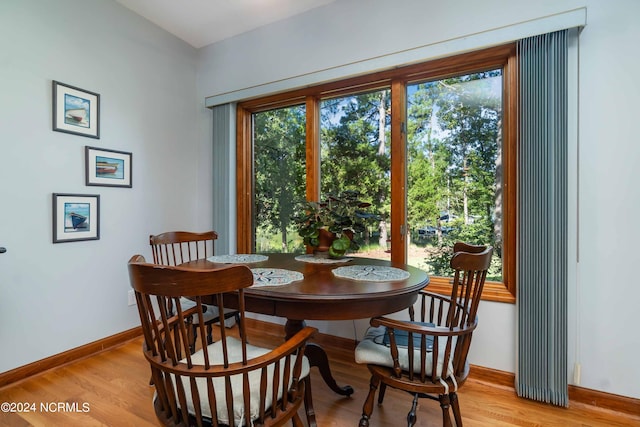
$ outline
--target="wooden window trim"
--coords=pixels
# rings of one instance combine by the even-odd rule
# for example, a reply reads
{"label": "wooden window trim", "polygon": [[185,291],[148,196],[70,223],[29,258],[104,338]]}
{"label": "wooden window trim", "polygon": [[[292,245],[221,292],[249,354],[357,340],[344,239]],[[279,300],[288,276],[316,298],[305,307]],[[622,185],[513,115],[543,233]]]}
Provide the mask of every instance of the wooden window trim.
{"label": "wooden window trim", "polygon": [[[518,98],[519,92],[517,60],[515,48],[511,45],[511,49],[498,65],[503,68],[505,79],[503,85],[503,145],[502,149],[503,173],[503,282],[486,282],[482,297],[485,300],[508,303],[516,303],[516,275],[517,249],[516,245],[517,227],[517,149],[519,106]],[[446,295],[450,294],[451,286],[448,278],[440,277],[430,277],[429,291]]]}
{"label": "wooden window trim", "polygon": [[[504,71],[503,98],[504,113],[503,120],[503,282],[487,282],[483,294],[483,299],[509,303],[515,303],[516,291],[517,178],[518,92],[518,77],[515,44],[508,44],[487,49],[393,69],[246,101],[237,105],[237,143],[237,249],[241,254],[253,251],[253,182],[252,113],[294,105],[305,104],[307,117],[306,131],[307,195],[308,200],[317,200],[319,196],[319,172],[320,168],[319,149],[319,101],[324,99],[391,87],[392,99],[392,172],[391,195],[402,194],[406,191],[406,137],[403,126],[406,121],[406,85],[415,82],[502,67]],[[399,227],[407,223],[406,200],[402,203],[392,203],[392,247],[405,247]],[[429,286],[429,291],[446,294],[450,293],[449,278],[432,277]],[[407,257],[406,250],[392,252],[392,261],[406,263]]]}
{"label": "wooden window trim", "polygon": [[238,105],[236,115],[237,115],[236,134],[236,183],[237,223],[237,253],[251,253],[254,247],[253,226],[253,159],[252,136],[252,112]]}
{"label": "wooden window trim", "polygon": [[307,200],[319,200],[320,196],[321,181],[320,176],[320,115],[319,100],[313,96],[309,96],[306,100],[306,182],[306,194]]}
{"label": "wooden window trim", "polygon": [[391,250],[391,261],[406,264],[408,256],[406,240],[407,234],[407,200],[406,196],[407,190],[407,152],[406,135],[407,107],[406,84],[403,80],[393,80],[391,87],[391,192],[391,227],[390,231],[391,241],[391,248],[402,248],[398,250]]}

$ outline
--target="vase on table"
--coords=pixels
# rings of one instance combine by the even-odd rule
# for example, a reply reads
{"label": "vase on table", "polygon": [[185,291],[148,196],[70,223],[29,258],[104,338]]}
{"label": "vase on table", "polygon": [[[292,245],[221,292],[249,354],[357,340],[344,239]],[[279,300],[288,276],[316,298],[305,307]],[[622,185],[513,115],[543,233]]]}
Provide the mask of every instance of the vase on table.
{"label": "vase on table", "polygon": [[344,257],[346,252],[351,246],[353,238],[353,231],[344,229],[340,238],[336,234],[324,229],[320,229],[318,239],[319,243],[314,252],[315,256],[336,259],[340,259]]}
{"label": "vase on table", "polygon": [[336,238],[337,238],[336,234],[329,231],[326,229],[322,228],[317,231],[319,231],[318,242],[319,240],[318,246],[314,248],[314,255],[320,257],[329,258],[329,249]]}

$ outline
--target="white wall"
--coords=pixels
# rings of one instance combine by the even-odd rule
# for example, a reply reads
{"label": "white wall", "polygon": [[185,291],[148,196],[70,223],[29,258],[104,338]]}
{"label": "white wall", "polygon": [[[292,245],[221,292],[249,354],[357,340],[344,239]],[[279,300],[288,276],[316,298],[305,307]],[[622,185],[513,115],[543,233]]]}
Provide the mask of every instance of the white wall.
{"label": "white wall", "polygon": [[[536,20],[583,7],[587,7],[587,24],[580,37],[578,104],[579,149],[571,153],[577,176],[572,177],[571,200],[577,200],[577,220],[571,234],[578,238],[568,246],[576,247],[581,259],[570,266],[575,281],[570,285],[569,322],[570,371],[576,362],[581,364],[581,386],[640,399],[640,373],[636,361],[640,348],[640,334],[633,334],[640,291],[634,272],[639,256],[633,251],[640,236],[635,220],[640,212],[640,197],[634,173],[640,154],[636,129],[637,101],[640,90],[636,78],[640,60],[637,53],[640,30],[637,20],[640,10],[640,3],[635,0],[544,0],[536,2],[499,0],[442,2],[417,0],[341,0],[299,16],[202,48],[198,74],[198,98],[210,97],[263,85],[286,86],[286,79],[296,80],[311,73],[331,74],[332,70],[419,47],[447,45],[448,41],[473,39],[488,42],[478,34]],[[484,303],[481,307],[481,325],[475,337],[471,357],[472,363],[492,368],[515,372],[515,305]],[[355,330],[351,322],[316,322],[321,330],[346,337],[361,336],[365,323],[358,321]]]}
{"label": "white wall", "polygon": [[[196,95],[197,50],[110,0],[4,0],[0,2],[0,207],[0,245],[8,249],[0,258],[0,373],[140,325],[136,307],[127,305],[128,278],[126,264],[131,255],[141,253],[150,259],[148,235],[176,228],[206,229],[211,227],[210,145],[199,135],[206,122],[202,99]],[[94,139],[51,131],[51,80],[56,80],[101,94],[101,139]],[[101,195],[100,240],[52,244],[51,194],[55,192]],[[86,145],[133,152],[133,189],[84,186],[84,149]]]}
{"label": "white wall", "polygon": [[579,323],[576,344],[578,361],[582,366],[582,385],[640,399],[640,370],[638,366],[638,355],[640,351],[640,333],[634,330],[637,324],[640,287],[636,279],[640,256],[637,249],[640,238],[640,229],[636,219],[640,217],[640,192],[637,172],[640,161],[640,149],[637,126],[639,109],[640,89],[638,82],[640,26],[636,17],[640,15],[640,2],[632,1],[599,2],[594,0],[589,5],[589,22],[580,38],[579,169],[579,253],[576,318]]}

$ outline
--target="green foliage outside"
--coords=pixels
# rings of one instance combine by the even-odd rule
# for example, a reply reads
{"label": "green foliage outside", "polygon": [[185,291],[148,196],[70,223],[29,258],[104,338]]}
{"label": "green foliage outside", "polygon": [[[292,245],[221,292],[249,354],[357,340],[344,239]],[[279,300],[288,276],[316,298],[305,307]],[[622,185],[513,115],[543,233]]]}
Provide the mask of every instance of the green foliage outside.
{"label": "green foliage outside", "polygon": [[[296,106],[254,114],[254,193],[255,213],[256,243],[257,251],[285,252],[296,251],[297,246],[301,252],[302,244],[297,243],[297,234],[290,225],[290,218],[293,214],[296,204],[305,199],[305,150],[306,122],[304,106]],[[264,239],[264,236],[279,236],[279,241],[267,250],[263,249],[271,239]]]}
{"label": "green foliage outside", "polygon": [[440,276],[449,276],[451,272],[448,265],[451,255],[451,249],[455,241],[463,241],[474,244],[488,244],[493,245],[496,253],[490,274],[493,280],[501,280],[502,219],[501,214],[501,124],[502,110],[500,70],[496,70],[418,84],[410,87],[408,97],[408,132],[407,141],[409,161],[408,184],[408,215],[412,229],[424,231],[420,237],[426,244],[427,251],[430,255],[426,261],[431,273]]}

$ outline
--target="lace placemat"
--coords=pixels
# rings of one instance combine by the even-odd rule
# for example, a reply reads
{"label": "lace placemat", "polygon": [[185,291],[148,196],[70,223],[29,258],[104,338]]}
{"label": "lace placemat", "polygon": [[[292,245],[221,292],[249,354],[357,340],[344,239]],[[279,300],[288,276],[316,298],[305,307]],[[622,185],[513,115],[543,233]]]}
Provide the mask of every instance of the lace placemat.
{"label": "lace placemat", "polygon": [[265,261],[269,258],[265,255],[255,254],[233,254],[231,255],[222,255],[212,256],[206,259],[209,261],[216,263],[225,263],[240,264],[253,263]]}
{"label": "lace placemat", "polygon": [[268,286],[276,286],[285,285],[297,281],[302,280],[304,277],[302,273],[285,269],[271,268],[253,268],[252,271],[254,279],[253,287]]}
{"label": "lace placemat", "polygon": [[398,268],[382,266],[362,265],[349,266],[339,267],[333,270],[333,274],[338,277],[361,281],[371,281],[375,282],[380,281],[391,281],[404,280],[410,277],[410,273],[404,270]]}
{"label": "lace placemat", "polygon": [[344,263],[348,262],[352,260],[352,258],[345,258],[335,259],[324,257],[315,256],[314,254],[305,254],[303,255],[299,255],[295,257],[295,260],[303,262],[311,263],[326,264],[331,264]]}

